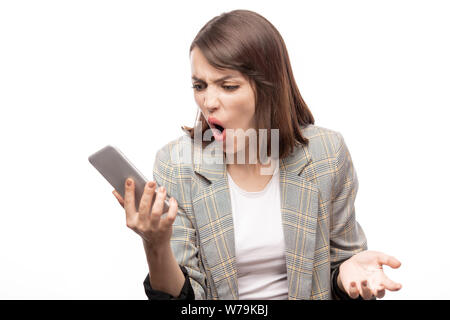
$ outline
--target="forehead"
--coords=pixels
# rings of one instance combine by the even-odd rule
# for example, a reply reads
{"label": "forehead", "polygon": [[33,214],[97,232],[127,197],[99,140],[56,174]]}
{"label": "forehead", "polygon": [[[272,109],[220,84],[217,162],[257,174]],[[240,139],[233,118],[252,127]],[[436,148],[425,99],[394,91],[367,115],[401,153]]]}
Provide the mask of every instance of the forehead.
{"label": "forehead", "polygon": [[245,79],[239,71],[231,69],[225,69],[221,70],[214,67],[208,62],[202,53],[198,48],[194,48],[191,52],[190,56],[191,64],[191,70],[192,76],[202,79],[209,79],[207,78],[215,79],[226,75],[230,75],[234,78],[241,79]]}

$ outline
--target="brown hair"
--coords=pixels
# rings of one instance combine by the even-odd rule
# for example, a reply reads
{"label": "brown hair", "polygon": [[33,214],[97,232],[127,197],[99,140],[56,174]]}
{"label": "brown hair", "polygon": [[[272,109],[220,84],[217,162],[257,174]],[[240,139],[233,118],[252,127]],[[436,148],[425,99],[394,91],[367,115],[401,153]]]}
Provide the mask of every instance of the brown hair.
{"label": "brown hair", "polygon": [[[286,47],[281,35],[269,21],[257,13],[246,10],[234,10],[215,17],[205,24],[197,34],[190,47],[189,54],[196,47],[200,50],[210,64],[218,69],[232,69],[241,72],[250,82],[255,89],[255,111],[256,129],[267,129],[268,137],[268,155],[271,155],[270,129],[279,129],[279,159],[284,158],[292,152],[295,145],[300,143],[308,145],[308,140],[302,135],[300,126],[314,124],[314,119],[312,114],[301,96],[293,75]],[[209,126],[202,113],[198,111],[196,121],[201,121],[202,131],[202,136]],[[183,126],[182,129],[194,139],[194,128]]]}

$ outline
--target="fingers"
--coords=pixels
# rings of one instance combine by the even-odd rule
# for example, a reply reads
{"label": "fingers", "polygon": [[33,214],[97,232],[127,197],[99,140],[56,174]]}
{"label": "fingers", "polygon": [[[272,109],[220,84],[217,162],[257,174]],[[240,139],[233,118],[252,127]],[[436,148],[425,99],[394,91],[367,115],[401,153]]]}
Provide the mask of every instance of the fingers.
{"label": "fingers", "polygon": [[125,183],[125,193],[124,206],[127,216],[136,212],[135,203],[135,192],[134,183],[133,179],[129,178],[128,178]]}
{"label": "fingers", "polygon": [[162,224],[164,228],[168,228],[172,226],[172,225],[175,220],[177,214],[178,206],[176,201],[175,198],[171,197],[169,201],[169,209],[166,217],[163,221],[162,219]]}
{"label": "fingers", "polygon": [[385,290],[383,286],[379,286],[378,288],[374,289],[374,296],[378,298],[379,299],[383,298],[385,294]]}
{"label": "fingers", "polygon": [[391,267],[392,268],[398,268],[401,266],[401,262],[399,260],[392,256],[387,255],[383,253],[380,253],[379,257],[378,255],[378,260],[379,264],[387,265]]}
{"label": "fingers", "polygon": [[368,287],[368,283],[366,279],[362,281],[352,281],[350,284],[349,290],[347,292],[350,297],[350,298],[355,299],[359,297],[360,295],[363,299],[367,300],[371,298],[372,298],[373,294],[372,290]]}
{"label": "fingers", "polygon": [[391,291],[397,291],[401,289],[402,287],[403,286],[399,283],[397,283],[388,278],[387,276],[383,274],[381,285],[385,288]]}
{"label": "fingers", "polygon": [[385,294],[385,290],[383,286],[380,285],[375,288],[370,288],[367,280],[365,280],[357,283],[358,282],[353,281],[350,283],[350,287],[348,288],[347,292],[350,298],[355,299],[361,296],[363,299],[368,300],[372,298],[374,296],[378,298],[383,298]]}
{"label": "fingers", "polygon": [[154,197],[154,193],[156,186],[155,182],[151,181],[146,184],[146,185],[140,201],[139,208],[139,216],[144,217],[148,215]]}
{"label": "fingers", "polygon": [[371,290],[368,286],[368,284],[367,280],[363,280],[360,285],[361,289],[360,294],[363,298],[363,299],[367,300],[371,298],[372,298],[373,295]]}
{"label": "fingers", "polygon": [[153,229],[158,229],[159,225],[162,213],[163,215],[164,200],[166,197],[166,192],[165,187],[161,186],[163,187],[158,188],[157,192],[156,193],[156,197],[153,205],[151,214],[150,219],[150,224]]}
{"label": "fingers", "polygon": [[113,194],[116,198],[121,206],[124,207],[124,200],[119,193],[115,190],[112,191]]}
{"label": "fingers", "polygon": [[357,283],[353,281],[352,283],[351,281],[350,287],[348,291],[348,295],[353,299],[354,299],[358,298],[359,294],[359,292],[358,288],[356,284]]}

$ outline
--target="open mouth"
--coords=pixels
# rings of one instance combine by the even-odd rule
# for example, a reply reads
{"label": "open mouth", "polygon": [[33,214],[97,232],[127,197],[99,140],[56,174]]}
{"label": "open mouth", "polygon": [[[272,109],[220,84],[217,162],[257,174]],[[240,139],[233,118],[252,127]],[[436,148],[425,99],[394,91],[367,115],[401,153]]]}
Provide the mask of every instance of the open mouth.
{"label": "open mouth", "polygon": [[223,127],[217,124],[215,124],[214,127],[218,129],[222,134],[224,130],[224,128]]}
{"label": "open mouth", "polygon": [[219,120],[214,117],[208,117],[208,123],[210,126],[214,136],[215,140],[222,141],[224,141],[226,132],[225,128],[221,125]]}
{"label": "open mouth", "polygon": [[224,129],[221,125],[215,124],[211,124],[212,130],[215,140],[220,141],[224,141],[225,139],[225,127]]}

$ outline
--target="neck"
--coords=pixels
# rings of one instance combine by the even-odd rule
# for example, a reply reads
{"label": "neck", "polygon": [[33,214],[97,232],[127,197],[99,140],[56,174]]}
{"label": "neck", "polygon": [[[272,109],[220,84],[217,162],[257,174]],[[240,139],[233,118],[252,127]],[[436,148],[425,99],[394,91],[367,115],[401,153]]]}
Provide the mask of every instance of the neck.
{"label": "neck", "polygon": [[[244,149],[239,151],[232,154],[228,154],[228,159],[225,153],[225,159],[228,172],[238,172],[247,176],[253,176],[272,175],[278,162],[270,157],[262,163],[259,156],[259,152],[256,152],[256,160],[254,154],[250,160],[249,148],[247,142]],[[242,158],[246,158],[243,161]]]}
{"label": "neck", "polygon": [[[260,158],[257,159],[256,163],[250,163],[248,158],[248,154],[246,154],[245,161],[244,163],[238,163],[236,154],[234,157],[234,161],[231,163],[226,163],[226,167],[229,172],[238,172],[247,176],[254,176],[273,175],[273,174],[279,162],[271,158],[268,159],[265,163],[261,163]],[[256,161],[251,161],[254,162]]]}

